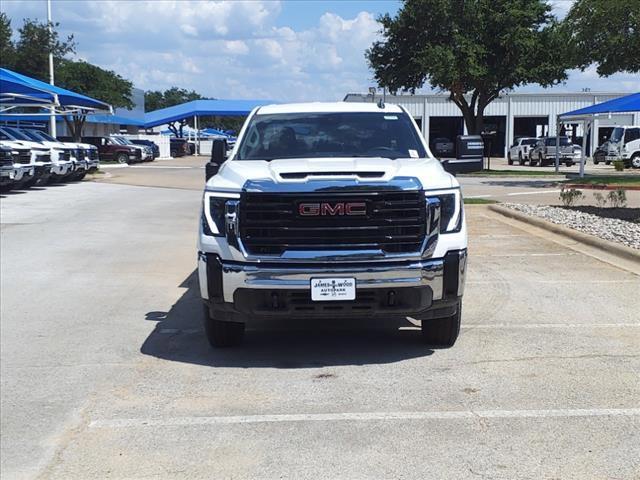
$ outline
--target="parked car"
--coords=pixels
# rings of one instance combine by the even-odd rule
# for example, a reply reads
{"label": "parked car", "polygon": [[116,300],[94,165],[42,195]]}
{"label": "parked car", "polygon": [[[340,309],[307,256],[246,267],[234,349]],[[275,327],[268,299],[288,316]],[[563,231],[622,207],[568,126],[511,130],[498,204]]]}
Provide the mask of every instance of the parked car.
{"label": "parked car", "polygon": [[44,138],[40,136],[41,132],[35,130],[25,129],[21,129],[20,132],[34,141],[46,147],[51,148],[52,154],[51,160],[52,162],[51,177],[53,181],[63,181],[72,177],[75,170],[75,165],[72,157],[74,150],[74,145],[60,142],[55,139]]}
{"label": "parked car", "polygon": [[533,137],[520,137],[515,140],[513,145],[508,149],[507,155],[508,165],[513,165],[515,159],[519,160],[518,161],[519,165],[523,165],[530,160],[529,154],[530,150],[534,147],[538,140],[537,138]]}
{"label": "parked car", "polygon": [[[251,112],[232,156],[228,160],[224,140],[215,140],[212,149],[212,161],[207,164],[198,245],[198,266],[205,332],[211,345],[225,347],[241,343],[246,322],[282,317],[371,318],[391,319],[411,317],[421,321],[423,338],[426,344],[451,348],[459,334],[467,255],[467,237],[463,201],[458,181],[432,155],[409,114],[401,106],[338,102],[266,106]],[[326,128],[339,122],[344,128]]]}
{"label": "parked car", "polygon": [[640,168],[640,126],[618,126],[614,128],[609,139],[610,148],[614,153],[614,155],[608,154],[606,159],[610,161],[618,160],[622,160],[626,167]]}
{"label": "parked car", "polygon": [[0,146],[11,151],[14,173],[13,182],[8,186],[12,188],[19,189],[27,182],[31,180],[35,177],[35,167],[32,163],[32,155],[29,148],[11,140],[2,140],[2,133],[0,133]]}
{"label": "parked car", "polygon": [[455,146],[453,142],[448,138],[442,137],[438,137],[440,138],[435,138],[431,144],[432,146],[431,150],[433,154],[439,157],[449,157],[453,156],[455,150]]}
{"label": "parked car", "polygon": [[146,161],[153,161],[154,159],[153,154],[153,150],[148,146],[144,145],[140,145],[132,143],[131,140],[125,137],[117,135],[112,135],[111,138],[124,145],[130,146],[135,148],[139,150],[141,154],[141,161],[145,162]]}
{"label": "parked car", "polygon": [[107,136],[93,136],[81,138],[83,141],[97,147],[101,161],[108,161],[112,160],[122,164],[140,162],[142,158],[142,154],[141,150],[131,145],[126,145],[119,142],[115,139]]}
{"label": "parked car", "polygon": [[29,188],[37,184],[44,185],[48,182],[51,175],[52,165],[51,156],[52,158],[52,149],[32,140],[15,128],[9,127],[0,127],[0,139],[7,141],[12,141],[19,145],[29,149],[31,156],[30,166],[33,167],[30,171],[34,174],[27,179],[23,179],[22,187]]}
{"label": "parked car", "polygon": [[0,145],[0,189],[4,190],[11,187],[15,182],[16,170],[14,167],[12,151],[11,147]]}
{"label": "parked car", "polygon": [[190,151],[187,140],[183,138],[179,138],[171,137],[170,140],[170,155],[173,157],[179,157],[189,155]]}
{"label": "parked car", "polygon": [[606,141],[595,150],[593,156],[593,161],[596,166],[601,162],[607,165],[611,165],[611,160],[607,160],[608,155],[610,157],[616,154],[615,149],[613,149],[608,141]]}
{"label": "parked car", "polygon": [[131,143],[138,145],[147,146],[151,148],[153,153],[153,158],[154,160],[160,156],[160,149],[158,145],[152,141],[143,139],[129,139]]}
{"label": "parked car", "polygon": [[[542,166],[551,164],[555,164],[556,141],[556,137],[543,137],[538,139],[537,143],[530,151],[530,155],[529,156],[531,165],[537,164],[538,166]],[[574,158],[574,151],[572,141],[567,137],[559,137],[559,161],[567,166],[571,166],[575,163]]]}

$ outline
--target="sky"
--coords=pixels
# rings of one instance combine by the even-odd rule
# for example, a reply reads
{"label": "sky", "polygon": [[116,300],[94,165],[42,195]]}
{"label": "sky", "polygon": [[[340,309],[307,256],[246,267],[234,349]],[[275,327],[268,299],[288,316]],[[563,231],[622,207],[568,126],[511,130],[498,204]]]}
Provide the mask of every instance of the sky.
{"label": "sky", "polygon": [[[175,86],[196,91],[205,96],[219,98],[269,99],[279,101],[322,101],[341,100],[348,92],[365,92],[375,84],[363,53],[380,35],[380,27],[376,20],[380,14],[397,12],[402,2],[393,0],[365,1],[331,1],[309,0],[287,1],[265,0],[220,2],[216,1],[164,0],[143,1],[113,0],[52,0],[53,21],[60,23],[59,30],[62,35],[73,34],[77,43],[76,57],[111,70],[132,81],[136,87],[148,90],[162,90]],[[591,91],[628,92],[640,91],[640,75],[620,74],[601,79],[592,67],[584,72],[572,71],[566,84],[555,87],[554,91],[581,91],[588,87]],[[24,17],[46,21],[46,0],[0,0],[0,9],[11,18],[15,30],[21,25]],[[573,0],[553,0],[554,13],[564,16]],[[541,87],[529,85],[517,91],[541,91]]]}

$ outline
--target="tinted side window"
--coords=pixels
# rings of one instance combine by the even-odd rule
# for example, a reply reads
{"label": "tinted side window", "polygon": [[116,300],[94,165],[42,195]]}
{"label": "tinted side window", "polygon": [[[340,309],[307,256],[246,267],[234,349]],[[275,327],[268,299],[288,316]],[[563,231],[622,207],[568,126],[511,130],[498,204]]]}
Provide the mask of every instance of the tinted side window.
{"label": "tinted side window", "polygon": [[640,139],[640,128],[631,128],[626,130],[624,140],[625,143]]}

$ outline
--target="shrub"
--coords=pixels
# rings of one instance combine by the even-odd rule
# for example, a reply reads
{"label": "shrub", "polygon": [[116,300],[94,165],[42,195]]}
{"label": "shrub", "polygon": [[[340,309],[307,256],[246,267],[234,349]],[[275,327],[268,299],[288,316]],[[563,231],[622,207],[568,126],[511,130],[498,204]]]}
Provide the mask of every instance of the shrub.
{"label": "shrub", "polygon": [[612,208],[618,208],[625,207],[627,203],[626,191],[622,189],[618,189],[616,190],[610,191],[608,195],[608,199],[611,204]]}
{"label": "shrub", "polygon": [[600,208],[602,208],[606,207],[608,200],[602,193],[598,192],[594,192],[593,196],[597,206]]}
{"label": "shrub", "polygon": [[563,186],[560,193],[560,199],[565,207],[570,207],[574,205],[575,201],[583,196],[582,191],[571,188],[566,188]]}
{"label": "shrub", "polygon": [[623,171],[624,169],[624,161],[620,160],[615,160],[614,162],[613,160],[613,165],[616,171]]}

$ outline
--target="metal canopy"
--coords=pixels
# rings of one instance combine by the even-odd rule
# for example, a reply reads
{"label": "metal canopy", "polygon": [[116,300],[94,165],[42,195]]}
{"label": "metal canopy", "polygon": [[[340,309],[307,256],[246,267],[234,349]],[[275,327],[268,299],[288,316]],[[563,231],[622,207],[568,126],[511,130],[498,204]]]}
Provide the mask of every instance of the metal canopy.
{"label": "metal canopy", "polygon": [[638,92],[633,94],[614,99],[594,105],[580,109],[561,114],[559,117],[562,121],[567,121],[576,118],[583,118],[601,114],[636,112],[640,111],[640,92]]}
{"label": "metal canopy", "polygon": [[268,100],[196,100],[186,103],[170,107],[149,112],[145,114],[145,127],[149,128],[170,123],[176,121],[199,116],[243,116],[247,115],[256,107],[276,103]]}
{"label": "metal canopy", "polygon": [[[75,92],[31,78],[4,68],[0,68],[0,112],[11,115],[10,111],[18,107],[39,107],[44,108],[55,107],[57,114],[69,114],[88,111],[101,110],[112,112],[112,108],[109,104]],[[49,116],[52,112],[42,113],[43,116]]]}
{"label": "metal canopy", "polygon": [[560,126],[567,123],[581,123],[583,128],[582,156],[581,154],[579,176],[583,178],[586,160],[586,139],[589,132],[593,131],[593,127],[594,119],[601,115],[605,115],[640,111],[640,91],[633,94],[621,97],[580,109],[564,113],[557,116],[556,129],[555,172],[559,173],[559,148],[558,144],[559,140]]}

